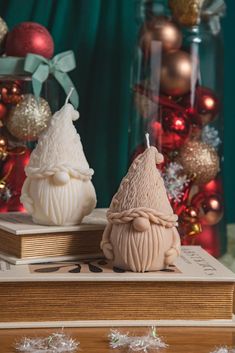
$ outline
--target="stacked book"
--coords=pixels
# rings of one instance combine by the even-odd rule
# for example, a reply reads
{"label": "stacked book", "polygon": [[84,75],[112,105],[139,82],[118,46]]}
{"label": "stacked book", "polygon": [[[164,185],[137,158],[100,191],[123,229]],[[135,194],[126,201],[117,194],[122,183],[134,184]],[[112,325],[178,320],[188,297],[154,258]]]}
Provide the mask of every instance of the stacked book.
{"label": "stacked book", "polygon": [[161,271],[144,273],[134,273],[121,270],[105,259],[100,251],[100,243],[106,220],[104,209],[96,209],[90,216],[85,218],[82,225],[73,227],[50,227],[35,225],[27,214],[12,213],[0,214],[0,328],[9,327],[111,326],[119,325],[170,325],[233,326],[233,297],[235,276],[219,262],[199,247],[193,246],[182,247],[181,255],[173,265]]}
{"label": "stacked book", "polygon": [[0,257],[14,264],[22,264],[30,262],[34,262],[54,260],[62,260],[74,257],[74,258],[101,255],[100,244],[102,236],[106,223],[106,209],[95,209],[89,216],[85,217],[81,225],[64,227],[54,226],[45,226],[37,225],[33,223],[30,216],[26,213],[5,213],[0,214]]}

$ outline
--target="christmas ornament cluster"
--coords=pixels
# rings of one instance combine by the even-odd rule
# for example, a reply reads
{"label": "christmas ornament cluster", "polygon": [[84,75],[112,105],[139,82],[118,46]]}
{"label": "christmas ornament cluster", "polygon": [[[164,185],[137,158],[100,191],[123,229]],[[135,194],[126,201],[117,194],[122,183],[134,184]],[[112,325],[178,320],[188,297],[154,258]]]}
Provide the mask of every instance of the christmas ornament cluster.
{"label": "christmas ornament cluster", "polygon": [[1,70],[0,93],[0,201],[0,212],[15,211],[21,211],[25,209],[20,202],[20,195],[22,186],[25,179],[24,167],[27,165],[34,141],[37,141],[40,134],[45,130],[51,118],[52,114],[49,104],[46,99],[41,97],[36,98],[30,88],[31,80],[20,76],[23,73],[12,75],[7,71],[5,74],[2,62],[6,63],[6,71],[10,66],[14,72],[22,63],[25,57],[29,54],[34,54],[49,60],[53,56],[54,50],[54,44],[52,36],[45,27],[40,24],[32,22],[23,22],[16,25],[10,32],[7,25],[4,20],[0,17],[0,48]]}
{"label": "christmas ornament cluster", "polygon": [[[138,44],[141,61],[141,68],[142,72],[140,80],[133,85],[133,100],[138,122],[145,132],[149,132],[151,145],[156,146],[164,156],[164,162],[158,167],[161,171],[167,190],[168,196],[174,211],[179,217],[179,230],[183,244],[190,244],[204,235],[211,237],[216,235],[215,225],[221,221],[223,214],[223,195],[220,173],[220,159],[218,151],[221,141],[217,130],[214,124],[219,113],[221,104],[214,90],[201,84],[200,67],[200,60],[197,49],[200,42],[187,45],[184,35],[185,31],[197,27],[200,21],[200,16],[204,1],[193,1],[195,10],[190,12],[186,1],[169,1],[170,16],[159,15],[149,12],[139,31]],[[143,150],[143,144],[139,144],[133,154],[133,161]]]}

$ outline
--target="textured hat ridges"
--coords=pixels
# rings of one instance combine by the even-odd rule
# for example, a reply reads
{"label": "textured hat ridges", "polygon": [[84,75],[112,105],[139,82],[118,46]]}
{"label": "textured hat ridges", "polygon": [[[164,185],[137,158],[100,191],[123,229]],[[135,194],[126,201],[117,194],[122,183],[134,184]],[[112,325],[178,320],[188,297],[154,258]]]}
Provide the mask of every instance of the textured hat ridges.
{"label": "textured hat ridges", "polygon": [[167,196],[163,180],[156,166],[159,154],[155,147],[148,148],[140,155],[135,159],[129,169],[127,174],[123,179],[117,192],[113,198],[110,207],[110,212],[120,212],[134,208],[143,207],[151,208],[160,212],[168,214],[174,214]]}
{"label": "textured hat ridges", "polygon": [[35,171],[40,172],[40,170],[45,170],[45,165],[48,170],[56,166],[65,165],[74,170],[78,169],[79,170],[89,171],[93,172],[89,167],[88,163],[84,154],[81,142],[80,137],[75,128],[72,121],[78,116],[78,112],[74,110],[71,104],[66,104],[60,111],[55,113],[52,118],[47,129],[40,137],[37,145],[31,155],[29,164],[26,168],[26,173],[29,175]]}

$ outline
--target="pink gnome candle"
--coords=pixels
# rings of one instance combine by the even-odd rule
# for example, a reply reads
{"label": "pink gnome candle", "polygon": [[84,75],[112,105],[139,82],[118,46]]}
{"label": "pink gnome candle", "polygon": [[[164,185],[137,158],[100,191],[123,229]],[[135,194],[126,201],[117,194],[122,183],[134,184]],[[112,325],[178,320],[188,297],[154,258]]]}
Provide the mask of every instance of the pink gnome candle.
{"label": "pink gnome candle", "polygon": [[135,272],[155,271],[165,268],[167,265],[172,264],[180,252],[180,238],[176,226],[178,217],[173,212],[167,196],[163,180],[156,166],[163,161],[163,156],[159,153],[155,147],[148,147],[145,151],[134,160],[127,174],[123,179],[117,192],[114,196],[107,214],[108,224],[104,232],[101,247],[105,255],[108,259],[113,260],[115,266],[127,270],[131,270]]}

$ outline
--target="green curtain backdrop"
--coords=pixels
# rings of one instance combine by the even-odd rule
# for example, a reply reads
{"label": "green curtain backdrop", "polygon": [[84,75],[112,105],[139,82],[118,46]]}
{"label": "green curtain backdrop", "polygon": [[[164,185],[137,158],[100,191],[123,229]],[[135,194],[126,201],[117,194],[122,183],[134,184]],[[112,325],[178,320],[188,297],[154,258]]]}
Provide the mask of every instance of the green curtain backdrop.
{"label": "green curtain backdrop", "polygon": [[[16,24],[23,21],[33,21],[41,23],[49,29],[55,41],[55,54],[71,48],[75,53],[77,60],[77,68],[73,75],[73,79],[80,96],[80,109],[81,116],[78,127],[87,157],[91,166],[95,171],[94,181],[100,206],[107,206],[121,179],[126,171],[128,163],[128,130],[130,95],[129,81],[133,47],[135,42],[135,0],[0,0],[0,16],[4,18],[10,29]],[[225,97],[224,101],[225,111],[225,175],[227,218],[229,222],[235,222],[235,214],[233,205],[235,194],[233,184],[235,179],[234,154],[233,150],[235,123],[235,112],[234,108],[235,94],[234,86],[235,78],[235,55],[234,36],[235,4],[234,0],[227,0],[228,12],[227,17],[223,21],[223,25],[225,41]]]}

